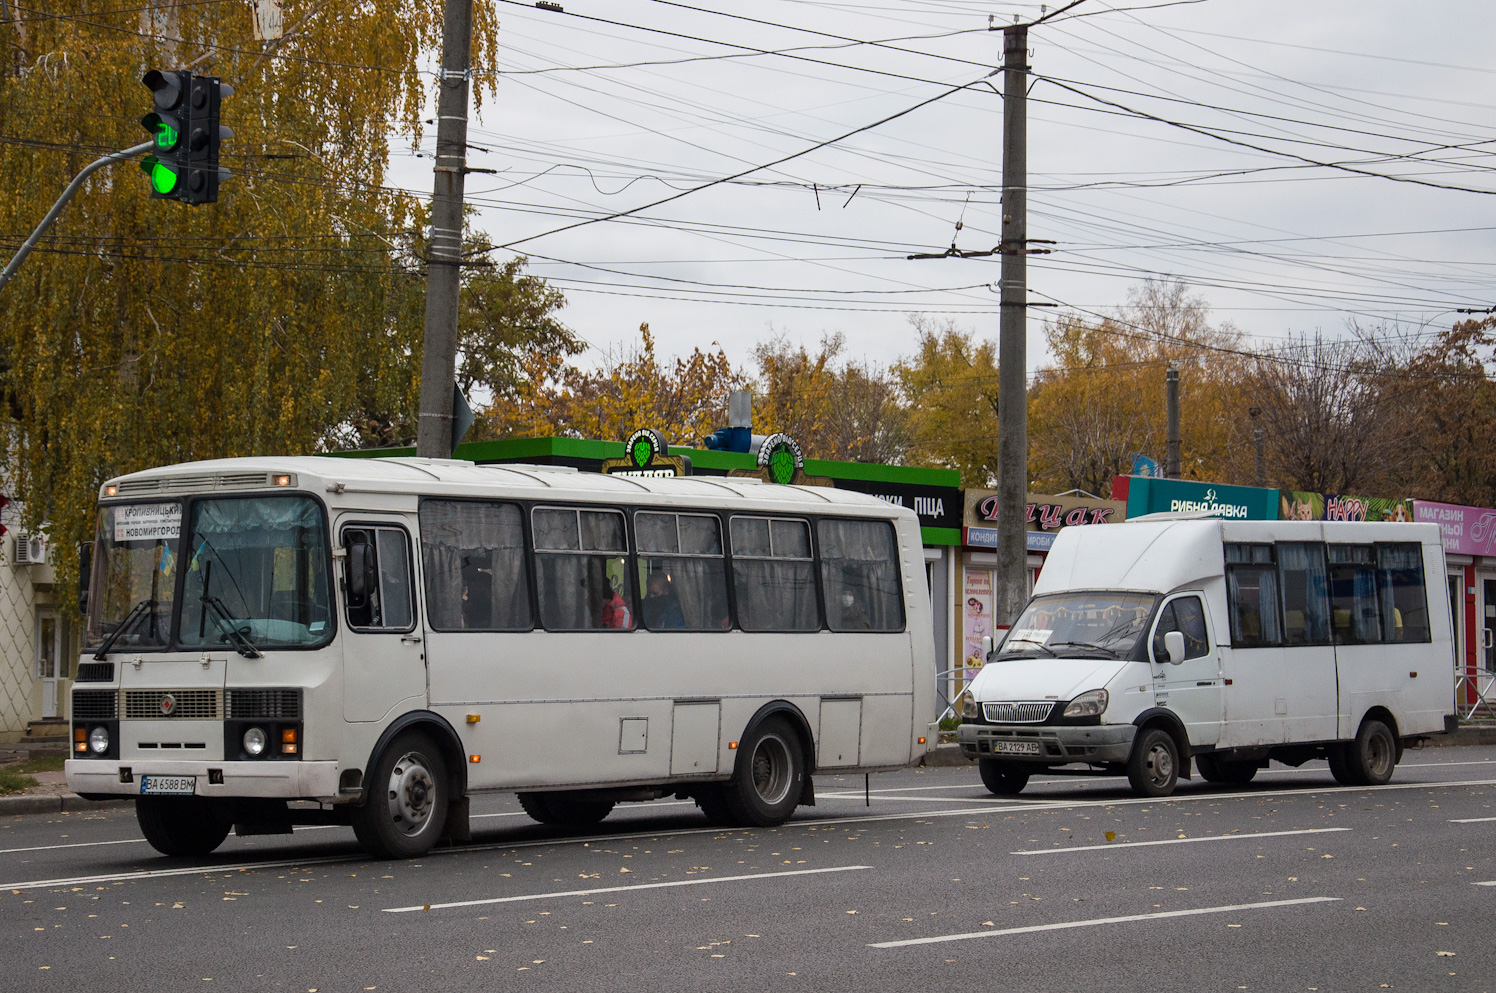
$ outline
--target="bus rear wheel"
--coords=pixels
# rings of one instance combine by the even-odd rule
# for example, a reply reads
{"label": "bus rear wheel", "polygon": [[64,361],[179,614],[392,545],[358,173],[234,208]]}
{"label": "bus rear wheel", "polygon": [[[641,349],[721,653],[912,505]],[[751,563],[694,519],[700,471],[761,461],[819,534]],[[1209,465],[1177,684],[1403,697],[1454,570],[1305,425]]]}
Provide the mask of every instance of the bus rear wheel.
{"label": "bus rear wheel", "polygon": [[1243,785],[1252,781],[1259,767],[1256,760],[1230,760],[1207,754],[1202,754],[1195,757],[1196,767],[1205,780],[1212,783]]}
{"label": "bus rear wheel", "polygon": [[615,806],[615,801],[580,798],[566,793],[545,793],[526,792],[517,794],[520,804],[528,815],[539,823],[564,826],[592,826],[604,820]]}
{"label": "bus rear wheel", "polygon": [[1353,785],[1382,785],[1391,780],[1397,761],[1397,743],[1390,729],[1381,720],[1369,719],[1363,722],[1354,740],[1345,746],[1344,761]]}
{"label": "bus rear wheel", "polygon": [[721,796],[726,812],[736,825],[768,827],[784,823],[795,810],[804,786],[805,764],[799,737],[783,719],[771,717],[758,725],[746,735],[740,745],[733,777],[724,786]]}
{"label": "bus rear wheel", "polygon": [[373,856],[390,859],[418,857],[428,852],[442,835],[451,798],[447,768],[439,750],[429,738],[417,732],[406,732],[397,736],[384,751],[374,765],[365,802],[351,811],[352,826],[361,845]]}
{"label": "bus rear wheel", "polygon": [[137,821],[148,843],[164,855],[176,857],[202,856],[213,852],[226,838],[231,826],[219,808],[209,800],[193,797],[140,796],[136,800]]}
{"label": "bus rear wheel", "polygon": [[980,759],[978,763],[980,776],[986,789],[994,795],[1003,796],[1017,795],[1025,787],[1030,776],[1028,771],[1012,764],[990,759]]}

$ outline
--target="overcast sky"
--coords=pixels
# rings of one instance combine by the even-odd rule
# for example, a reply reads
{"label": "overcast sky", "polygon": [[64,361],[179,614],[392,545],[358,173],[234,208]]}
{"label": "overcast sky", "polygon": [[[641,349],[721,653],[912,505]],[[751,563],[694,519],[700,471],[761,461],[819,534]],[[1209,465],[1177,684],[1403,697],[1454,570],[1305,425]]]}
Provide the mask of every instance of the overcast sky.
{"label": "overcast sky", "polygon": [[[690,5],[650,0],[562,0],[564,14],[499,0],[502,80],[470,129],[471,166],[497,171],[467,178],[478,227],[567,294],[563,320],[599,351],[633,341],[646,320],[667,356],[720,342],[734,361],[747,364],[753,344],[777,333],[813,348],[824,333],[844,332],[849,355],[887,365],[913,349],[909,314],[955,322],[995,339],[997,258],[907,261],[912,252],[992,249],[998,242],[1002,115],[1000,33],[987,27],[1039,17],[1039,5],[948,0],[755,0],[702,0]],[[1030,298],[1089,314],[1114,313],[1144,277],[1180,278],[1260,348],[1295,332],[1345,334],[1348,321],[1444,329],[1462,308],[1495,305],[1496,67],[1490,63],[1496,4],[1474,0],[1175,0],[1088,0],[1030,31],[1029,237],[1056,240],[1054,254],[1030,258]],[[803,151],[793,159],[623,218],[552,233],[557,228],[641,206]],[[431,159],[397,154],[395,181],[429,195]],[[1058,311],[1034,309],[1029,315],[1029,367],[1044,363],[1042,322]]]}

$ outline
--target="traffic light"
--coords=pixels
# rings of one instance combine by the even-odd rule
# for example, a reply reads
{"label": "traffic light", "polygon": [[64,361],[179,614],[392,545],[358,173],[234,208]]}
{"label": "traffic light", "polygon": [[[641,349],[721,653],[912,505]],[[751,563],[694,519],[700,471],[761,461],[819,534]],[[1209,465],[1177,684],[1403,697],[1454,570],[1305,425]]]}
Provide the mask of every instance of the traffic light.
{"label": "traffic light", "polygon": [[146,158],[140,166],[150,178],[153,198],[172,199],[191,204],[216,202],[219,183],[230,175],[218,163],[221,141],[232,136],[231,130],[219,123],[221,98],[232,94],[232,87],[215,77],[195,75],[185,70],[166,71],[150,70],[141,80],[153,93],[154,109],[140,120],[153,137],[156,154]]}

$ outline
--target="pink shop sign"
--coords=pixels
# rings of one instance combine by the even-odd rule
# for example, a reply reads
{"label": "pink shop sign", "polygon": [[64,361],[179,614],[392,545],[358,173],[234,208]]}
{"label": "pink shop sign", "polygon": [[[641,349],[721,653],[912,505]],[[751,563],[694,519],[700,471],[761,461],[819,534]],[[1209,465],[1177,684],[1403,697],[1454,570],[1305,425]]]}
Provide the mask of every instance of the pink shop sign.
{"label": "pink shop sign", "polygon": [[1486,556],[1496,555],[1496,509],[1472,507],[1414,500],[1414,519],[1418,522],[1437,523],[1441,529],[1443,547],[1447,553]]}

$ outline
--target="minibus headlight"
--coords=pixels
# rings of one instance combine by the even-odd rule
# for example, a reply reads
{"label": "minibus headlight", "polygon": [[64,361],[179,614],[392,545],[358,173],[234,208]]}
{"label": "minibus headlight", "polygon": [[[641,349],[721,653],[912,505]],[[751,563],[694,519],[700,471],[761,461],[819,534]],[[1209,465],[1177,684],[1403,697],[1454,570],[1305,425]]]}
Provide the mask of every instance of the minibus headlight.
{"label": "minibus headlight", "polygon": [[89,733],[88,740],[89,747],[94,754],[102,755],[109,750],[110,742],[110,736],[107,726],[94,726]]}
{"label": "minibus headlight", "polygon": [[1083,693],[1070,702],[1064,710],[1064,717],[1082,717],[1099,716],[1106,710],[1109,700],[1109,695],[1107,689],[1098,689]]}
{"label": "minibus headlight", "polygon": [[244,732],[243,739],[243,746],[246,753],[252,756],[260,756],[264,751],[267,744],[267,736],[264,730],[258,727],[251,727]]}
{"label": "minibus headlight", "polygon": [[963,720],[975,720],[979,718],[980,714],[979,706],[970,690],[963,690],[959,700],[959,711]]}

